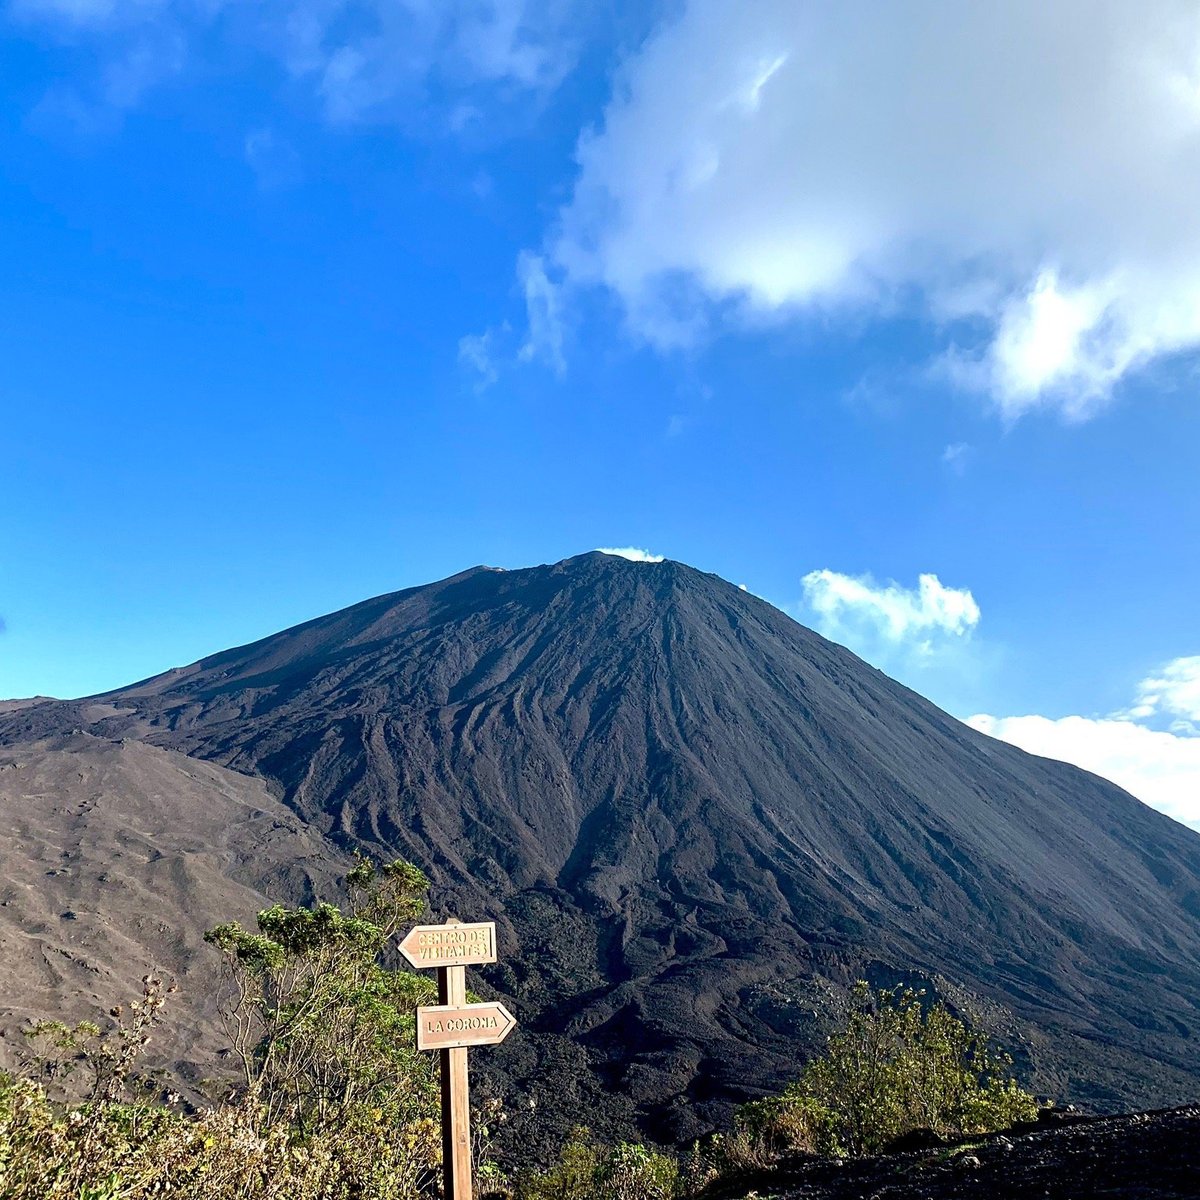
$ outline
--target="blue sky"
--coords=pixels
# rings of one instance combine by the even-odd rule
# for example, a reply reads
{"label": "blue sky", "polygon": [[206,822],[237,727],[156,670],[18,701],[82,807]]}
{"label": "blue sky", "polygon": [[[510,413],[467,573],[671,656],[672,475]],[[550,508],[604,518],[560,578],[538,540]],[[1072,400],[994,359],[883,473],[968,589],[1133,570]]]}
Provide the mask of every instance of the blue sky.
{"label": "blue sky", "polygon": [[115,686],[381,592],[431,580],[476,563],[521,567],[601,546],[641,548],[720,573],[830,634],[983,729],[1104,772],[1180,818],[1200,822],[1200,487],[1200,217],[1200,16],[1185,2],[967,5],[931,0],[879,7],[775,0],[740,5],[398,0],[8,0],[1,15],[0,434],[0,695],[80,695]]}

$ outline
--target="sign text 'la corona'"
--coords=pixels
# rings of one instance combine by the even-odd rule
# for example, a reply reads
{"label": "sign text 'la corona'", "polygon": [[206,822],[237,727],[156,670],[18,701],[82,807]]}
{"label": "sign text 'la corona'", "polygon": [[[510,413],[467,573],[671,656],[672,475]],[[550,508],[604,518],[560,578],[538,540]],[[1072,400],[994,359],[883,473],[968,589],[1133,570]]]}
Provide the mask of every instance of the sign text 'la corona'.
{"label": "sign text 'la corona'", "polygon": [[417,1049],[424,1051],[500,1044],[517,1024],[503,1004],[496,1001],[458,1006],[439,1006],[417,1007]]}

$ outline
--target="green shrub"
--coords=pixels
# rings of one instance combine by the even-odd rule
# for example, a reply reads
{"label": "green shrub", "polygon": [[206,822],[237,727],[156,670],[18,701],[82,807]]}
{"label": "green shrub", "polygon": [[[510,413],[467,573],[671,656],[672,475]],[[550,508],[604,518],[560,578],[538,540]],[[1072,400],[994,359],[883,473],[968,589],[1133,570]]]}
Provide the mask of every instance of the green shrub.
{"label": "green shrub", "polygon": [[420,914],[426,885],[423,874],[406,862],[377,869],[363,859],[347,879],[353,892],[348,913],[328,904],[309,909],[274,906],[259,913],[257,933],[229,923],[210,931],[206,938],[225,955],[229,988],[224,1011],[242,1073],[241,1087],[209,1111],[188,1117],[168,1104],[128,1103],[137,1060],[150,1037],[169,988],[147,975],[141,1000],[111,1011],[112,1026],[42,1022],[27,1031],[42,1049],[40,1079],[0,1078],[0,1195],[7,1200],[146,1200],[170,1197],[204,1200],[411,1200],[431,1194],[441,1150],[435,1061],[414,1050],[414,1006],[432,996],[431,982],[380,966],[379,957],[401,923]]}
{"label": "green shrub", "polygon": [[577,1129],[562,1150],[558,1162],[547,1171],[528,1174],[519,1181],[515,1193],[517,1200],[669,1200],[681,1194],[680,1170],[677,1161],[671,1156],[638,1144],[623,1143],[613,1147],[605,1147],[594,1142],[586,1129]]}
{"label": "green shrub", "polygon": [[244,1100],[262,1108],[266,1124],[286,1123],[303,1132],[323,1126],[337,1127],[366,1111],[393,1125],[435,1114],[437,1095],[434,1058],[414,1050],[415,1006],[433,1000],[434,984],[425,977],[384,969],[377,960],[403,923],[421,914],[428,881],[411,863],[395,862],[378,871],[363,859],[348,878],[353,898],[347,915],[328,903],[309,909],[276,905],[257,914],[258,933],[247,931],[236,922],[218,926],[204,936],[225,955],[229,988],[224,1012],[227,1029],[242,1070]]}
{"label": "green shrub", "polygon": [[8,1079],[0,1087],[0,1195],[10,1200],[136,1200],[146,1197],[178,1197],[190,1200],[271,1200],[385,1197],[416,1200],[423,1168],[436,1154],[439,1134],[435,1125],[398,1131],[381,1126],[345,1129],[338,1138],[330,1131],[302,1140],[283,1127],[263,1128],[257,1111],[225,1105],[192,1119],[158,1107],[106,1103],[58,1109],[36,1082]]}
{"label": "green shrub", "polygon": [[836,1120],[833,1112],[809,1093],[802,1084],[791,1084],[779,1095],[748,1103],[740,1107],[736,1114],[733,1134],[723,1142],[726,1158],[739,1159],[747,1165],[755,1165],[770,1161],[786,1153],[833,1155],[843,1153],[836,1136]]}
{"label": "green shrub", "polygon": [[851,1008],[843,1028],[830,1039],[825,1054],[810,1065],[790,1093],[813,1103],[812,1114],[828,1115],[833,1141],[854,1156],[874,1153],[903,1133],[925,1128],[941,1136],[961,1136],[995,1131],[1036,1116],[1038,1101],[1011,1078],[1011,1058],[991,1051],[986,1041],[940,1003],[925,1008],[922,993],[907,989],[873,991],[861,980],[853,992]]}

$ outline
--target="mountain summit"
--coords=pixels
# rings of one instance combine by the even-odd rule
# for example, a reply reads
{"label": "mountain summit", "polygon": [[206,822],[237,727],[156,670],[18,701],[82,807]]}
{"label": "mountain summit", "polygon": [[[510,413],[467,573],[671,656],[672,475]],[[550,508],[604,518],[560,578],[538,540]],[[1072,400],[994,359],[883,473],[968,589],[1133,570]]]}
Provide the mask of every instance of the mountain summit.
{"label": "mountain summit", "polygon": [[1104,1108],[1162,1105],[1195,1097],[1200,1075],[1200,837],[1093,775],[989,739],[751,594],[677,562],[639,562],[593,553],[522,571],[475,568],[438,583],[380,597],[88,701],[35,703],[0,715],[0,741],[12,744],[82,731],[102,739],[133,738],[266,780],[274,795],[332,845],[412,858],[431,874],[435,914],[499,920],[501,961],[481,974],[480,990],[501,994],[522,1021],[522,1034],[488,1056],[487,1069],[537,1095],[564,1120],[620,1128],[634,1118],[659,1137],[692,1137],[727,1116],[729,1105],[787,1081],[820,1038],[821,1016],[854,979],[922,981],[992,1024],[1044,1092]]}

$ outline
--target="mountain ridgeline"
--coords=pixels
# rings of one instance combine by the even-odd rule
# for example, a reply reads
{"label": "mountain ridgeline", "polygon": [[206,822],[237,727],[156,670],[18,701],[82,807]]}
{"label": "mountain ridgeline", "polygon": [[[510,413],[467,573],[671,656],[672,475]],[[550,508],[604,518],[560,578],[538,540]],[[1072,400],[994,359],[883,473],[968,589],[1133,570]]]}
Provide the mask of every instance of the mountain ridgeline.
{"label": "mountain ridgeline", "polygon": [[[1181,1103],[1200,1094],[1200,837],[1099,778],[988,738],[747,592],[676,562],[636,563],[596,553],[526,570],[473,569],[438,583],[387,595],[97,698],[35,702],[0,713],[0,744],[52,746],[131,739],[265,780],[271,794],[340,857],[348,847],[415,860],[432,876],[434,915],[499,921],[501,961],[474,977],[477,991],[502,997],[521,1021],[521,1032],[472,1067],[561,1123],[687,1139],[727,1119],[730,1105],[784,1084],[821,1041],[824,1017],[854,980],[923,982],[997,1030],[1027,1082],[1046,1093],[1107,1110]],[[237,855],[243,875],[253,867],[252,845]]]}

